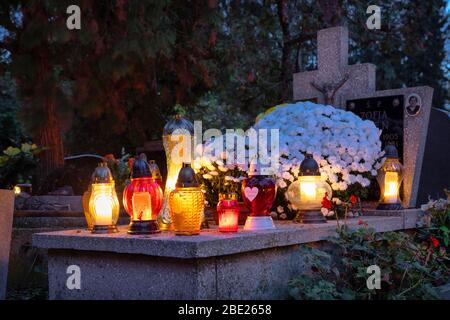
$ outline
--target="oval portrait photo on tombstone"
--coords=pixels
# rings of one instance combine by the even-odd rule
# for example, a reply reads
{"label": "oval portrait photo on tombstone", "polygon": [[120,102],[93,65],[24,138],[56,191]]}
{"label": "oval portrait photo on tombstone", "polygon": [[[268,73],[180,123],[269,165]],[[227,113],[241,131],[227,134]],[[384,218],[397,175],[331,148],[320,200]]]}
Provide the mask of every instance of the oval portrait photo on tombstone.
{"label": "oval portrait photo on tombstone", "polygon": [[405,108],[406,113],[410,116],[414,116],[418,115],[421,109],[422,105],[422,101],[419,95],[414,93],[409,95],[405,102],[406,107]]}

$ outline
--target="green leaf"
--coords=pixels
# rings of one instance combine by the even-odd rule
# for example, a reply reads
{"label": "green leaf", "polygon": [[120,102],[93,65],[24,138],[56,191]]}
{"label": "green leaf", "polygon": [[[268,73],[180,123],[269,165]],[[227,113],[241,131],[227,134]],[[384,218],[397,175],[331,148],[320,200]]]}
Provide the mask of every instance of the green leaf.
{"label": "green leaf", "polygon": [[5,151],[4,149],[4,154],[5,154],[10,157],[12,157],[17,155],[22,151],[18,148],[14,147],[9,146],[11,147],[8,147]]}
{"label": "green leaf", "polygon": [[445,233],[450,233],[450,229],[446,226],[441,226],[440,229],[442,231]]}

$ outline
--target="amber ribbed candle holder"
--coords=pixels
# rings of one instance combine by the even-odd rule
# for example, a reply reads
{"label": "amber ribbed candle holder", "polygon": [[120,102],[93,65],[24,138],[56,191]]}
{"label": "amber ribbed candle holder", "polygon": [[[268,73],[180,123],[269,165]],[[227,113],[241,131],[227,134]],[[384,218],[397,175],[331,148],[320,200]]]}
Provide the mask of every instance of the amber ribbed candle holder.
{"label": "amber ribbed candle holder", "polygon": [[171,217],[174,231],[178,235],[199,235],[203,216],[204,206],[204,195],[200,188],[196,187],[189,187],[187,188],[177,188],[170,194],[169,201]]}

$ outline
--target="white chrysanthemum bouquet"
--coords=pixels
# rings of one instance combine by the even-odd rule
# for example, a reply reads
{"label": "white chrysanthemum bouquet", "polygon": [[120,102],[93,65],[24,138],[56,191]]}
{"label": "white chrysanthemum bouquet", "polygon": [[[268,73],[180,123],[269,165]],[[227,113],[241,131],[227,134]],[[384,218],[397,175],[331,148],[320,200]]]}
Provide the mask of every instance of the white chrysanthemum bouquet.
{"label": "white chrysanthemum bouquet", "polygon": [[[333,191],[333,196],[341,197],[347,200],[351,193],[359,196],[365,192],[357,192],[366,190],[382,164],[382,156],[380,136],[381,132],[372,121],[363,120],[351,112],[328,106],[306,102],[280,105],[270,109],[257,120],[254,129],[279,129],[279,137],[280,163],[277,175],[277,182],[279,193],[274,207],[276,211],[274,214],[283,219],[294,217],[285,198],[284,194],[290,184],[298,178],[300,165],[306,154],[311,154],[320,166],[322,180],[330,184]],[[240,192],[240,182],[245,175],[245,166],[232,165],[228,168],[223,160],[212,157],[204,158],[196,162],[194,166],[204,183],[208,183],[207,192],[211,192],[211,188],[224,186],[226,180],[231,189]],[[221,167],[228,170],[221,172]],[[222,177],[219,182],[217,176]]]}
{"label": "white chrysanthemum bouquet", "polygon": [[[259,119],[254,127],[256,129],[280,129],[280,170],[278,174],[278,185],[282,192],[286,190],[289,185],[298,178],[300,164],[303,160],[306,154],[312,154],[319,165],[322,179],[330,184],[336,196],[348,197],[350,189],[352,194],[358,189],[364,189],[370,185],[371,177],[375,176],[382,163],[380,160],[382,156],[380,136],[381,132],[372,121],[363,120],[353,113],[330,106],[321,105],[308,102],[301,102],[292,104],[284,104],[271,109]],[[278,213],[282,214],[284,210],[278,206]]]}

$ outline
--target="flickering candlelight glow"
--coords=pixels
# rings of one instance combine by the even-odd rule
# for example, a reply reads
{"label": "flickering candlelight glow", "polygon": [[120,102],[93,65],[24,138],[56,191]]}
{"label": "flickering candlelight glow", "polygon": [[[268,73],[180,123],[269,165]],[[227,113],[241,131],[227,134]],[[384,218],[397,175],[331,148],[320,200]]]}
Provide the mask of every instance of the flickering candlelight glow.
{"label": "flickering candlelight glow", "polygon": [[108,196],[103,194],[98,196],[94,199],[95,221],[95,225],[101,225],[105,226],[112,225],[113,200]]}
{"label": "flickering candlelight glow", "polygon": [[89,198],[87,205],[88,216],[86,216],[88,224],[88,228],[92,230],[93,233],[110,233],[117,232],[117,228],[116,226],[119,214],[119,203],[115,189],[115,184],[111,172],[105,163],[101,163],[94,172],[92,176],[92,183],[90,189],[85,195],[85,199]]}
{"label": "flickering candlelight glow", "polygon": [[16,186],[15,185],[14,190],[15,195],[20,195],[21,193],[21,187],[20,186]]}
{"label": "flickering candlelight glow", "polygon": [[402,208],[400,196],[400,188],[403,177],[403,167],[400,162],[397,149],[392,145],[388,145],[385,149],[386,160],[378,172],[377,180],[380,188],[381,197],[380,195],[380,202],[377,208],[380,210],[398,210]]}
{"label": "flickering candlelight glow", "polygon": [[167,177],[164,192],[164,201],[163,208],[158,217],[159,225],[162,230],[170,230],[172,221],[171,220],[172,215],[170,211],[169,200],[171,192],[175,190],[179,171],[181,170],[183,162],[191,160],[191,149],[194,130],[193,125],[189,120],[185,119],[179,115],[177,115],[165,125],[163,132],[163,144],[165,151],[167,162]]}
{"label": "flickering candlelight glow", "polygon": [[386,172],[385,179],[385,187],[384,194],[386,202],[391,203],[395,203],[397,202],[398,192],[398,176],[397,172]]}
{"label": "flickering candlelight glow", "polygon": [[133,215],[133,220],[145,221],[152,220],[152,216],[151,199],[150,194],[147,192],[135,192],[132,197]]}
{"label": "flickering candlelight glow", "polygon": [[219,226],[219,232],[237,232],[238,228],[239,212],[239,207],[236,194],[228,194],[226,195],[219,195],[219,202],[217,205],[217,210]]}
{"label": "flickering candlelight glow", "polygon": [[170,193],[169,198],[170,211],[173,227],[176,235],[195,235],[199,234],[203,217],[204,207],[204,196],[195,178],[195,173],[188,163],[185,163],[179,173],[177,181],[176,188]]}
{"label": "flickering candlelight glow", "polygon": [[299,179],[290,185],[286,193],[286,197],[291,204],[293,209],[299,211],[297,217],[302,223],[324,223],[326,220],[320,211],[323,199],[325,196],[331,199],[332,191],[328,183],[322,182],[318,164],[311,155],[306,155],[300,166]]}
{"label": "flickering candlelight glow", "polygon": [[315,176],[303,176],[301,177],[300,178],[300,190],[302,198],[306,201],[312,201],[316,200],[317,196],[317,187],[316,180]]}
{"label": "flickering candlelight glow", "polygon": [[142,153],[134,162],[130,176],[131,180],[124,190],[123,195],[123,203],[125,211],[130,215],[130,224],[128,230],[128,234],[148,234],[160,232],[157,220],[157,215],[160,211],[162,207],[162,190],[158,183],[153,179],[152,170],[147,160],[146,155]]}
{"label": "flickering candlelight glow", "polygon": [[239,211],[235,209],[224,209],[223,212],[219,213],[219,231],[222,232],[236,232],[238,229],[238,225]]}

